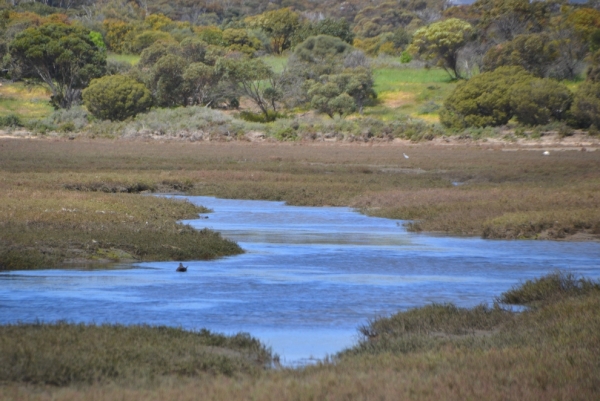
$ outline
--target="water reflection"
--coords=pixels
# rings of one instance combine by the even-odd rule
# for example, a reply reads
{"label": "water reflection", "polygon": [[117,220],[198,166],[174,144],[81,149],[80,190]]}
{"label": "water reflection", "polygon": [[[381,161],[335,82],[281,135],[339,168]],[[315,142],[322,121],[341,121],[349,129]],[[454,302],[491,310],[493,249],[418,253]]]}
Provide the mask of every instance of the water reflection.
{"label": "water reflection", "polygon": [[190,201],[214,209],[207,217],[185,222],[197,228],[212,228],[239,242],[248,253],[214,261],[192,261],[186,274],[176,273],[177,262],[143,263],[132,269],[92,271],[54,270],[0,274],[0,322],[66,320],[80,322],[96,322],[165,324],[193,329],[205,328],[228,333],[247,331],[266,342],[289,363],[302,363],[311,357],[319,358],[353,344],[357,326],[376,316],[432,302],[453,302],[464,307],[490,301],[519,281],[543,275],[557,269],[568,270],[594,278],[600,277],[600,245],[596,243],[573,243],[518,241],[490,241],[473,238],[434,237],[408,233],[395,221],[364,216],[346,208],[289,207],[277,202],[226,200],[202,197],[189,197]]}

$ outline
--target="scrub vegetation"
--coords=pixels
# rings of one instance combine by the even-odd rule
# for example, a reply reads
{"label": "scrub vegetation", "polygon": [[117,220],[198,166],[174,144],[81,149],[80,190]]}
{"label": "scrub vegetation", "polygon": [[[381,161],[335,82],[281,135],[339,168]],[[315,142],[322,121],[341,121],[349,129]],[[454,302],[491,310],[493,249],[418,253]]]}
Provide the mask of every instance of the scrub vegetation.
{"label": "scrub vegetation", "polygon": [[[558,272],[552,275],[523,283],[499,297],[503,300],[519,292],[544,294],[526,309],[518,313],[506,311],[498,304],[461,308],[448,304],[433,304],[373,320],[361,328],[358,344],[319,364],[299,369],[276,368],[264,369],[273,356],[257,342],[246,335],[223,337],[203,331],[193,332],[157,327],[90,326],[61,323],[3,326],[0,331],[2,365],[0,394],[7,400],[56,400],[93,399],[156,400],[160,399],[191,400],[200,396],[207,400],[247,400],[376,399],[383,400],[412,399],[416,400],[513,399],[556,399],[569,400],[596,399],[599,393],[600,293],[600,283]],[[582,288],[581,283],[587,283],[583,291],[562,291],[545,283],[558,280],[563,288]]]}
{"label": "scrub vegetation", "polygon": [[599,184],[600,160],[595,152],[575,150],[553,150],[550,156],[544,156],[541,149],[520,151],[495,144],[435,146],[429,144],[382,146],[288,144],[144,142],[93,140],[39,140],[3,139],[0,143],[0,200],[0,266],[4,269],[19,269],[57,266],[69,261],[86,262],[136,260],[182,260],[210,258],[242,252],[239,247],[208,230],[195,231],[176,222],[206,211],[188,203],[149,196],[140,193],[173,192],[234,198],[286,201],[295,205],[326,206],[352,206],[370,215],[408,220],[408,229],[492,238],[569,239],[597,239],[600,233]]}

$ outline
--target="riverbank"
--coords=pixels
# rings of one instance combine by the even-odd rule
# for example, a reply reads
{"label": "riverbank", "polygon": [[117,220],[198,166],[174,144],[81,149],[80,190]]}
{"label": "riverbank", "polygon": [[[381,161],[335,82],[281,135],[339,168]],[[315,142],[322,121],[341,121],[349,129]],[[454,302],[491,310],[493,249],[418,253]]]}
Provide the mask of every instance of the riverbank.
{"label": "riverbank", "polygon": [[[107,400],[195,400],[201,395],[205,400],[315,400],[376,399],[380,400],[549,399],[573,400],[596,399],[599,392],[600,292],[598,283],[565,274],[553,274],[521,284],[499,296],[498,301],[529,306],[521,313],[509,312],[499,307],[458,308],[452,305],[431,305],[402,312],[366,323],[360,330],[359,344],[326,361],[300,369],[264,368],[270,356],[260,344],[245,336],[229,337],[164,328],[68,325],[21,325],[0,327],[1,350],[0,395],[7,400],[67,400],[84,399]],[[72,374],[75,365],[83,367]]]}
{"label": "riverbank", "polygon": [[[212,142],[205,143],[75,139],[0,139],[1,203],[3,260],[13,260],[7,268],[22,268],[27,265],[50,266],[69,260],[180,260],[212,257],[235,253],[241,250],[207,233],[194,233],[175,223],[203,211],[190,206],[144,196],[139,193],[172,192],[244,199],[281,200],[293,205],[328,206],[352,206],[370,215],[413,221],[409,230],[499,238],[597,240],[600,236],[600,152],[595,150],[595,137],[574,136],[550,140],[506,142],[462,140],[420,143],[356,144],[301,142],[286,143]],[[209,238],[218,242],[198,247],[196,242]]]}

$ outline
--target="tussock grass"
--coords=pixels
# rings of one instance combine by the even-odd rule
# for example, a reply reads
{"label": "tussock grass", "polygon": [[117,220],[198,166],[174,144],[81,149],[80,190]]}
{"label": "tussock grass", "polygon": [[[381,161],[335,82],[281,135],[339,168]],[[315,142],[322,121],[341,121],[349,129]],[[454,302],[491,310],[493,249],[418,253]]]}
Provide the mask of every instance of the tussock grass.
{"label": "tussock grass", "polygon": [[256,374],[270,364],[272,359],[271,352],[257,340],[243,333],[231,336],[212,333],[207,330],[194,332],[168,327],[71,324],[62,322],[55,324],[21,324],[0,326],[0,382],[17,382],[63,386],[83,383],[88,384],[110,381],[124,382],[128,380],[147,381],[159,376],[179,376],[192,377],[207,373],[229,375],[244,373]]}

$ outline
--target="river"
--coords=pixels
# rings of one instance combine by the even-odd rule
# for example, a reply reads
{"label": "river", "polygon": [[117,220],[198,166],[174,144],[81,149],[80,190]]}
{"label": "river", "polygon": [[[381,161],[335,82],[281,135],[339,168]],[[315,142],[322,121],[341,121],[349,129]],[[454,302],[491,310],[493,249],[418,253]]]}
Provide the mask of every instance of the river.
{"label": "river", "polygon": [[75,270],[12,271],[0,274],[0,323],[67,320],[72,322],[168,325],[194,329],[204,328],[223,333],[248,332],[273,348],[287,365],[305,364],[335,353],[357,341],[357,327],[376,317],[434,302],[452,302],[460,306],[473,306],[483,302],[490,303],[502,292],[527,279],[539,277],[558,269],[572,272],[596,279],[600,278],[600,244],[587,242],[527,241],[484,240],[477,238],[461,238],[408,233],[398,221],[364,216],[348,208],[291,207],[279,202],[215,199],[208,197],[184,197],[192,202],[210,208],[215,212],[184,222],[200,229],[211,228],[236,241],[246,250],[246,254],[209,261],[189,261],[187,273],[176,273],[177,262],[150,262],[106,270]]}

